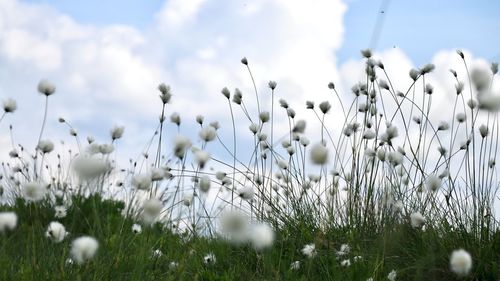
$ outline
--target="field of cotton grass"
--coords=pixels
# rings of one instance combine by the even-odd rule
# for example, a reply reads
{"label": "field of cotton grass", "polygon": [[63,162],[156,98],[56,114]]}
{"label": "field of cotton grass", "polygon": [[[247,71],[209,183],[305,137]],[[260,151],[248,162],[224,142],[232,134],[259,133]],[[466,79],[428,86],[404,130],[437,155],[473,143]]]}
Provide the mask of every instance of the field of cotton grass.
{"label": "field of cotton grass", "polygon": [[[365,79],[352,86],[351,93],[339,93],[334,82],[324,83],[331,91],[331,99],[323,101],[304,101],[303,105],[315,118],[302,118],[280,94],[278,82],[270,81],[266,92],[260,91],[252,73],[251,62],[245,58],[240,61],[253,92],[222,89],[220,99],[226,103],[230,128],[222,128],[218,122],[207,123],[201,114],[194,120],[184,120],[169,108],[174,90],[164,83],[150,92],[158,95],[159,124],[152,132],[145,132],[145,148],[140,156],[132,155],[129,163],[118,162],[115,149],[126,136],[126,127],[111,128],[108,142],[99,143],[91,137],[80,136],[69,120],[59,118],[60,126],[67,126],[77,149],[72,151],[58,148],[57,141],[45,134],[48,105],[58,96],[55,81],[42,80],[37,87],[46,111],[40,130],[33,135],[38,144],[36,149],[14,142],[15,129],[4,124],[16,116],[17,103],[13,98],[3,97],[2,134],[10,137],[12,144],[3,157],[0,193],[0,280],[484,280],[500,280],[500,226],[498,208],[500,202],[498,171],[496,164],[499,136],[500,95],[493,90],[498,64],[471,66],[462,51],[456,51],[463,68],[449,70],[449,79],[455,86],[449,107],[453,113],[445,118],[434,113],[443,109],[433,105],[433,96],[446,94],[437,92],[427,79],[436,71],[431,63],[408,71],[413,83],[403,88],[395,88],[383,62],[373,58],[371,50],[363,50]],[[181,125],[199,132],[195,138],[181,134]],[[246,135],[239,134],[241,126],[249,128]],[[234,118],[241,113],[247,122]],[[237,149],[243,142],[247,149]]]}

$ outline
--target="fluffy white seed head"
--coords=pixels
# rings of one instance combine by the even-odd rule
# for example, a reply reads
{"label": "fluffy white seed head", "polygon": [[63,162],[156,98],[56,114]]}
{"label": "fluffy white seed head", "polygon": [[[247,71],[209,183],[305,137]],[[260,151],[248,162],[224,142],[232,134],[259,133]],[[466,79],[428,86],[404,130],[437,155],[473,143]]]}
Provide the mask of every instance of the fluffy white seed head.
{"label": "fluffy white seed head", "polygon": [[200,190],[201,191],[205,193],[208,192],[211,186],[211,180],[209,176],[205,175],[201,177],[200,176],[198,185]]}
{"label": "fluffy white seed head", "polygon": [[3,233],[8,230],[10,231],[15,229],[17,225],[18,218],[15,212],[0,212],[0,233]]}
{"label": "fluffy white seed head", "polygon": [[424,217],[419,212],[415,212],[410,215],[411,222],[411,226],[414,228],[420,228],[424,225],[426,221]]}
{"label": "fluffy white seed head", "polygon": [[208,253],[208,254],[204,256],[203,261],[206,265],[212,265],[216,263],[216,256],[212,253]]}
{"label": "fluffy white seed head", "polygon": [[46,193],[47,189],[45,184],[36,182],[27,182],[29,183],[25,183],[22,187],[22,190],[24,197],[27,201],[31,201],[34,202],[39,201],[43,199]]}
{"label": "fluffy white seed head", "polygon": [[7,113],[13,113],[17,108],[17,102],[13,99],[9,98],[5,100],[4,99],[3,104],[4,112]]}
{"label": "fluffy white seed head", "polygon": [[212,141],[216,138],[217,134],[216,130],[215,128],[211,126],[207,126],[200,130],[199,136],[203,141],[208,142]]}
{"label": "fluffy white seed head", "polygon": [[152,182],[152,179],[150,174],[149,173],[147,174],[141,174],[133,176],[132,180],[132,184],[136,189],[143,190],[149,190],[151,186]]}
{"label": "fluffy white seed head", "polygon": [[388,274],[387,279],[390,281],[395,281],[397,276],[397,272],[394,270],[393,270]]}
{"label": "fluffy white seed head", "polygon": [[54,144],[52,141],[48,140],[40,140],[40,141],[37,146],[37,149],[41,151],[41,152],[45,154],[45,153],[49,153],[53,151],[54,149]]}
{"label": "fluffy white seed head", "polygon": [[457,122],[461,123],[465,122],[466,118],[466,114],[462,112],[458,113],[457,112],[456,118]]}
{"label": "fluffy white seed head", "polygon": [[104,159],[95,158],[87,157],[80,156],[74,160],[73,165],[73,170],[77,173],[79,177],[86,179],[91,179],[102,175],[112,170],[112,167],[110,162]]}
{"label": "fluffy white seed head", "polygon": [[142,226],[138,224],[133,224],[132,228],[132,232],[136,234],[140,234],[142,231]]}
{"label": "fluffy white seed head", "polygon": [[210,158],[210,154],[207,151],[203,150],[198,150],[194,153],[195,159],[201,169],[202,169],[206,166],[205,165]]}
{"label": "fluffy white seed head", "polygon": [[369,140],[374,139],[376,136],[375,132],[371,129],[367,129],[363,134],[363,138]]}
{"label": "fluffy white seed head", "polygon": [[50,82],[49,81],[44,79],[40,81],[37,88],[40,93],[46,96],[50,96],[50,95],[54,94],[55,90],[56,90],[55,85]]}
{"label": "fluffy white seed head", "polygon": [[238,191],[238,195],[244,200],[245,200],[249,201],[253,199],[255,194],[254,188],[251,186],[246,186],[244,187],[239,189]]}
{"label": "fluffy white seed head", "polygon": [[53,241],[53,242],[58,243],[62,242],[67,235],[67,233],[65,227],[60,223],[55,221],[50,223],[47,229],[46,233],[46,237],[47,237]]}
{"label": "fluffy white seed head", "polygon": [[459,276],[467,276],[472,268],[472,259],[470,254],[466,251],[462,249],[458,249],[458,250],[453,251],[450,258],[450,267],[453,272]]}
{"label": "fluffy white seed head", "polygon": [[143,217],[147,222],[151,222],[155,220],[159,215],[161,211],[163,208],[163,204],[160,200],[155,198],[152,198],[144,202],[143,209]]}
{"label": "fluffy white seed head", "polygon": [[222,232],[226,235],[230,242],[237,244],[239,244],[247,242],[249,238],[249,227],[250,229],[249,219],[246,215],[241,212],[237,210],[230,210],[222,213],[220,220],[220,224]]}
{"label": "fluffy white seed head", "polygon": [[255,250],[259,251],[267,248],[271,247],[274,241],[275,234],[272,228],[269,224],[265,223],[258,223],[260,224],[255,224],[251,226],[250,232],[249,237],[250,235],[250,241]]}
{"label": "fluffy white seed head", "polygon": [[54,208],[55,212],[55,218],[62,218],[66,217],[67,213],[67,211],[66,207],[61,205],[62,206],[57,206]]}
{"label": "fluffy white seed head", "polygon": [[308,258],[312,258],[316,256],[317,252],[316,251],[315,244],[313,243],[305,245],[301,250],[301,253]]}
{"label": "fluffy white seed head", "polygon": [[112,140],[120,139],[123,135],[124,131],[125,128],[122,126],[114,126],[110,131],[111,136]]}
{"label": "fluffy white seed head", "polygon": [[296,271],[300,269],[301,262],[299,261],[295,261],[291,263],[290,266],[290,270]]}
{"label": "fluffy white seed head", "polygon": [[179,135],[175,137],[174,142],[174,153],[178,158],[183,159],[187,149],[191,147],[191,141],[186,137]]}
{"label": "fluffy white seed head", "polygon": [[95,238],[88,236],[84,236],[78,238],[73,241],[70,253],[73,260],[79,264],[82,264],[92,259],[95,255],[99,247],[99,243]]}
{"label": "fluffy white seed head", "polygon": [[441,178],[433,174],[434,175],[429,175],[426,180],[426,185],[428,190],[434,192],[438,190],[440,188],[441,184]]}
{"label": "fluffy white seed head", "polygon": [[[152,182],[153,181],[160,181],[164,179],[165,177],[166,172],[163,168],[153,167],[149,172],[149,176]],[[145,174],[144,176],[146,176]]]}
{"label": "fluffy white seed head", "polygon": [[326,164],[328,160],[329,154],[327,147],[323,144],[322,143],[318,143],[313,146],[312,147],[310,153],[310,158],[314,164],[321,165],[322,165]]}

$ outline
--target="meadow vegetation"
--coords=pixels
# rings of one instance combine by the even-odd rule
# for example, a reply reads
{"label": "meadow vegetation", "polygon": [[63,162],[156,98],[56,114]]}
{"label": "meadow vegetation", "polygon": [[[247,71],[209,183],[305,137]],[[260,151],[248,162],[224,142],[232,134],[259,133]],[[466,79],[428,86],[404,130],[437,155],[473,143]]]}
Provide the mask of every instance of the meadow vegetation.
{"label": "meadow vegetation", "polygon": [[[57,97],[55,85],[44,79],[38,84],[38,92],[44,99],[45,113],[35,149],[28,149],[14,142],[12,126],[9,133],[12,143],[2,165],[0,196],[0,280],[402,280],[500,280],[500,221],[495,208],[500,202],[496,162],[499,134],[500,95],[492,90],[499,64],[469,66],[463,51],[457,51],[457,60],[463,61],[463,69],[450,70],[449,78],[455,85],[447,117],[434,113],[443,109],[433,104],[433,97],[450,93],[436,92],[428,80],[436,69],[431,63],[409,71],[412,83],[405,88],[395,88],[383,62],[375,59],[370,50],[363,50],[365,78],[345,94],[332,82],[324,81],[331,92],[331,99],[323,101],[304,101],[303,107],[313,113],[314,119],[301,117],[285,99],[279,99],[279,84],[271,80],[263,93],[251,70],[251,63],[245,57],[240,61],[254,91],[250,93],[222,88],[220,99],[226,104],[231,128],[221,128],[218,122],[207,123],[201,114],[189,123],[169,109],[173,91],[165,83],[158,86],[160,118],[141,155],[128,163],[117,163],[115,149],[126,134],[124,126],[111,128],[108,142],[99,143],[92,137],[82,138],[68,120],[59,118],[60,125],[67,126],[75,143],[75,149],[63,152],[44,134],[50,100]],[[1,124],[16,116],[17,103],[12,99],[4,99]],[[181,134],[179,128],[186,123],[198,138],[191,138]],[[237,128],[248,127],[248,135],[239,135]],[[251,143],[251,149],[237,149],[243,143]],[[168,130],[167,122],[173,123],[177,130]],[[237,111],[243,114],[245,121],[235,117]],[[232,134],[220,134],[221,129]]]}

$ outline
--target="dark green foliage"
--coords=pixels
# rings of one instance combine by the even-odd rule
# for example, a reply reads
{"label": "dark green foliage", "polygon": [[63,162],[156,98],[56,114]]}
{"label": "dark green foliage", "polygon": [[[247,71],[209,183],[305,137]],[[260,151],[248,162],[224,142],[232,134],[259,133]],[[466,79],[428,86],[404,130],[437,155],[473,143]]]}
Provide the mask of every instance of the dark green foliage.
{"label": "dark green foliage", "polygon": [[[131,228],[134,222],[122,216],[123,203],[104,199],[97,195],[89,198],[74,197],[66,218],[58,220],[65,225],[70,234],[62,243],[56,244],[45,237],[46,226],[55,218],[53,208],[47,203],[27,203],[20,199],[12,207],[0,206],[0,211],[15,211],[19,218],[18,227],[13,231],[0,235],[0,280],[340,280],[365,280],[371,276],[376,280],[387,280],[387,274],[393,269],[397,270],[399,280],[498,280],[500,272],[500,233],[496,232],[487,240],[480,241],[470,234],[462,230],[453,230],[445,225],[440,229],[416,230],[405,224],[396,224],[388,226],[379,232],[330,228],[326,234],[315,228],[311,218],[292,219],[276,233],[274,248],[258,253],[247,245],[235,246],[221,240],[198,237],[190,239],[163,229],[159,224],[144,228],[141,234],[132,233]],[[90,235],[99,240],[100,246],[97,256],[85,265],[66,265],[72,240],[82,235]],[[470,277],[458,279],[449,269],[449,255],[457,248],[465,248],[473,256],[474,266]],[[351,253],[344,258],[350,258],[352,265],[346,268],[339,266],[342,259],[337,259],[336,252],[344,242],[351,246]],[[318,254],[314,259],[305,259],[300,250],[308,243],[315,243]],[[212,251],[218,260],[212,265],[205,265],[202,258]],[[301,260],[301,268],[297,271],[290,270],[290,263]],[[156,249],[162,250],[163,256],[152,259],[152,252]],[[168,265],[173,261],[178,262],[178,268],[170,269]],[[353,256],[362,256],[361,261],[353,262]]]}

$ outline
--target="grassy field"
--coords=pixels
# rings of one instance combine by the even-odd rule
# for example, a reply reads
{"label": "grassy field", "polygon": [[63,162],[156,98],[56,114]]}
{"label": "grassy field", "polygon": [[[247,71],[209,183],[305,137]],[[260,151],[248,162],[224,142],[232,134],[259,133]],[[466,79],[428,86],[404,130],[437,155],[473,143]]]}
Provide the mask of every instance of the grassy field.
{"label": "grassy field", "polygon": [[[31,152],[12,141],[8,159],[2,163],[0,219],[0,280],[391,280],[500,280],[500,226],[495,208],[500,200],[496,163],[498,149],[500,96],[492,91],[499,65],[470,68],[462,51],[456,51],[464,66],[463,71],[450,70],[450,78],[455,87],[445,121],[442,117],[443,109],[434,105],[435,89],[425,78],[433,75],[434,65],[430,64],[408,71],[413,82],[404,90],[395,89],[383,63],[372,58],[371,50],[364,50],[366,80],[353,86],[350,93],[339,93],[334,83],[327,84],[333,99],[319,102],[307,101],[304,109],[311,114],[303,120],[286,100],[278,98],[279,88],[274,80],[268,83],[269,104],[259,102],[260,92],[246,57],[240,61],[251,78],[254,91],[248,99],[240,90],[221,89],[221,98],[227,105],[232,126],[224,131],[217,122],[207,124],[201,115],[190,129],[197,137],[180,135],[181,116],[168,108],[172,96],[170,86],[159,84],[161,117],[141,156],[120,168],[115,160],[115,149],[124,133],[124,127],[111,128],[109,142],[99,143],[89,136],[85,142],[68,121],[60,117],[59,122],[70,129],[77,153],[58,152],[53,142],[44,138],[47,107],[56,89],[50,81],[41,81],[37,89],[45,99],[45,113],[36,148]],[[6,99],[1,122],[18,108],[14,100]],[[237,135],[236,126],[248,126],[249,136]]]}
{"label": "grassy field", "polygon": [[[122,216],[123,204],[94,196],[89,198],[74,198],[72,207],[68,209],[67,216],[59,221],[68,227],[69,235],[62,243],[55,243],[45,237],[47,226],[54,218],[54,211],[46,204],[27,204],[22,200],[18,200],[15,206],[1,209],[17,212],[19,219],[19,227],[2,235],[0,256],[1,280],[365,280],[371,277],[375,280],[386,280],[390,271],[397,270],[397,280],[497,280],[500,274],[500,231],[486,241],[480,241],[464,231],[452,230],[448,227],[418,231],[405,224],[393,224],[380,231],[330,228],[326,234],[305,222],[299,221],[278,230],[274,247],[258,252],[248,245],[235,246],[222,239],[207,239],[203,237],[192,237],[167,231],[159,224],[143,228],[142,233],[134,233],[132,229],[133,221]],[[91,235],[99,241],[99,250],[94,259],[83,265],[67,264],[72,239],[81,235]],[[458,278],[449,270],[449,260],[451,251],[461,247],[467,249],[473,257],[474,268],[468,277]],[[300,252],[303,246],[315,242],[317,254],[314,258],[308,258]],[[344,243],[350,246],[350,252],[338,259],[337,252]],[[215,264],[206,264],[203,257],[212,252],[216,258]],[[300,261],[300,269],[290,269],[291,262]],[[351,266],[341,266],[341,260],[351,259]],[[164,254],[156,258],[152,255],[155,250],[159,250]]]}

